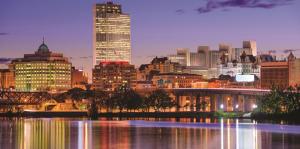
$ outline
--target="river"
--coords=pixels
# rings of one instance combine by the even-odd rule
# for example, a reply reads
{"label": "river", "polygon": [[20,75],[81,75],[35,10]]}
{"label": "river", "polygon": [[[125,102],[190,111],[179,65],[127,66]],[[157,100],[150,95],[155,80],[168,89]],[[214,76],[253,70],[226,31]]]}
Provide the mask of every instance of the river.
{"label": "river", "polygon": [[219,119],[215,120],[207,119],[203,119],[199,121],[192,119],[138,119],[132,120],[106,119],[92,120],[81,118],[14,118],[14,119],[0,118],[0,148],[3,149],[88,149],[98,148],[105,149],[126,149],[130,148],[137,149],[186,149],[199,148],[203,149],[207,148],[218,149],[233,149],[237,148],[246,149],[257,149],[280,148],[284,149],[289,148],[300,148],[300,125],[286,125],[280,124],[260,123],[250,120],[226,119]]}

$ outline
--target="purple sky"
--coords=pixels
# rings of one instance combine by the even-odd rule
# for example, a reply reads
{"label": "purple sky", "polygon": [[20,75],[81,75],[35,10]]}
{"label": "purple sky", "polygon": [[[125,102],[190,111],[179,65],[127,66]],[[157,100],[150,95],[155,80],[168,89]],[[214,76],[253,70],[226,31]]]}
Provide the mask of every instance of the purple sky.
{"label": "purple sky", "polygon": [[[242,47],[242,40],[256,40],[259,50],[300,49],[300,0],[190,0],[118,0],[114,2],[122,3],[123,12],[131,14],[132,24],[132,56],[134,64],[148,63],[153,55],[162,56],[169,54],[175,53],[175,49],[186,47],[195,52],[198,45],[207,45],[216,50],[219,43],[230,43],[234,47]],[[97,2],[104,2],[101,0],[1,0],[0,5],[0,57],[22,57],[24,53],[33,53],[42,42],[42,37],[45,36],[46,43],[51,50],[64,53],[66,57],[75,57],[72,61],[76,67],[83,67],[87,70],[91,69],[92,59],[75,59],[76,57],[92,55],[92,5]]]}

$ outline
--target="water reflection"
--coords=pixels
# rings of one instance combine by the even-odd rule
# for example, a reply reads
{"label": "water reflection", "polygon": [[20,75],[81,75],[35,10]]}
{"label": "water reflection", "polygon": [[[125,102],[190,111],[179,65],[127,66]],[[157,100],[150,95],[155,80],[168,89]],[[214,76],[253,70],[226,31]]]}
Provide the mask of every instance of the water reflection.
{"label": "water reflection", "polygon": [[115,121],[109,121],[105,120],[95,121],[72,119],[15,119],[9,120],[5,119],[1,119],[0,128],[0,148],[8,149],[9,148],[32,149],[45,149],[49,148],[58,149],[74,149],[78,148],[82,149],[95,148],[115,148],[119,149],[136,148],[150,149],[155,148],[170,148],[174,149],[189,148],[220,148],[224,149],[239,148],[247,149],[248,148],[300,148],[300,126],[277,125],[265,124],[258,124],[254,121],[250,123],[239,120],[220,119],[220,120],[207,119],[203,120],[199,123],[194,120],[189,119],[179,120],[182,122],[168,121],[155,121],[153,118],[146,121],[137,120]]}

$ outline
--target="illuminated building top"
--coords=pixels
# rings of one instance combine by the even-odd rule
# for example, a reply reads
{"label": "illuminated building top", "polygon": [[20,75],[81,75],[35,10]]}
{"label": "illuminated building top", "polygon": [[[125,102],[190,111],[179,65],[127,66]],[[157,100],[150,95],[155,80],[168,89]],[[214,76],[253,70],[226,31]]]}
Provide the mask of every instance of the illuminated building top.
{"label": "illuminated building top", "polygon": [[12,61],[12,63],[15,75],[15,86],[17,91],[49,91],[54,92],[65,91],[71,88],[71,64],[66,57],[63,57],[64,54],[51,52],[46,44],[43,42],[39,47],[37,51],[33,54],[25,54],[23,58],[16,59]]}
{"label": "illuminated building top", "polygon": [[129,15],[122,13],[121,5],[115,4],[111,2],[106,2],[108,3],[94,5],[93,16],[94,14],[93,21],[93,64],[98,65],[102,62],[129,62],[130,64],[131,58],[131,47],[130,19]]}

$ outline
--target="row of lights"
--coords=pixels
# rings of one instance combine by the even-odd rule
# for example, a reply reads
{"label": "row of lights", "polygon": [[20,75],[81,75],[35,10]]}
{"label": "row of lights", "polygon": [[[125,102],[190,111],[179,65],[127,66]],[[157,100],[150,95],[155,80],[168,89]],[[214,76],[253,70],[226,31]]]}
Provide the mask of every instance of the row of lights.
{"label": "row of lights", "polygon": [[[255,105],[254,103],[252,106],[253,109],[256,109],[257,107],[256,103]],[[238,109],[239,107],[239,105],[237,103],[235,106],[235,109]],[[222,109],[224,109],[224,104],[221,104],[220,107]]]}

